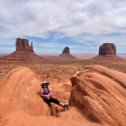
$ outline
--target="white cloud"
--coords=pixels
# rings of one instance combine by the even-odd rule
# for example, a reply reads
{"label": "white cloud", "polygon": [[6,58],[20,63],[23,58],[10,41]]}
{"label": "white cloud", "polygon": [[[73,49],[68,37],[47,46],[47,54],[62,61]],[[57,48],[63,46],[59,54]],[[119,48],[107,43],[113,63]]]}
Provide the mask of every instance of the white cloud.
{"label": "white cloud", "polygon": [[112,32],[118,29],[126,26],[126,15],[125,17],[126,10],[125,5],[126,7],[126,2],[123,0],[87,0],[63,0],[65,1],[59,0],[26,0],[28,1],[22,0],[19,1],[15,0],[11,0],[13,1],[7,0],[1,0],[0,3],[1,12],[0,15],[0,26],[6,29],[1,34],[5,36],[7,32],[9,36],[20,35],[26,35],[44,36],[49,31],[61,31],[65,33],[70,36],[74,37],[79,34],[83,32],[87,32],[93,34],[101,34],[105,33]]}
{"label": "white cloud", "polygon": [[[105,37],[107,38],[104,38],[104,34],[107,34],[115,32],[125,33],[126,31],[126,1],[124,0],[0,0],[0,6],[1,10],[0,17],[0,42],[6,38],[15,38],[18,36],[32,36],[47,37],[47,33],[50,31],[62,32],[63,33],[70,37],[75,38],[81,41],[81,42],[88,41],[93,41],[93,40],[98,42],[97,44],[101,43],[98,41],[108,41],[105,39],[111,40],[115,40],[115,38],[114,39],[109,36]],[[83,33],[87,33],[90,35],[88,36],[83,36]],[[119,42],[122,38],[116,38]]]}
{"label": "white cloud", "polygon": [[55,42],[49,42],[47,43],[37,43],[33,44],[37,47],[42,48],[56,48],[60,45],[53,43]]}

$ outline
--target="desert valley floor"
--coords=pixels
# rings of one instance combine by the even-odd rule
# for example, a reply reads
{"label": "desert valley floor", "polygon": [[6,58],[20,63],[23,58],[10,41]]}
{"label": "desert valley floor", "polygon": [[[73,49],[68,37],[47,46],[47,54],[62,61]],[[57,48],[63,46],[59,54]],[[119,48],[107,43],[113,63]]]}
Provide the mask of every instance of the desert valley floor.
{"label": "desert valley floor", "polygon": [[[103,125],[119,126],[125,126],[126,118],[126,84],[125,80],[126,76],[126,60],[97,60],[93,59],[83,60],[51,60],[51,61],[36,63],[8,63],[0,63],[0,100],[0,126],[63,126],[99,126]],[[52,95],[63,103],[67,103],[70,102],[70,108],[68,111],[64,111],[59,107],[55,105],[52,105],[52,108],[48,108],[47,103],[46,105],[38,95],[40,84],[44,80],[50,81],[53,90]],[[79,75],[74,75],[77,73]]]}

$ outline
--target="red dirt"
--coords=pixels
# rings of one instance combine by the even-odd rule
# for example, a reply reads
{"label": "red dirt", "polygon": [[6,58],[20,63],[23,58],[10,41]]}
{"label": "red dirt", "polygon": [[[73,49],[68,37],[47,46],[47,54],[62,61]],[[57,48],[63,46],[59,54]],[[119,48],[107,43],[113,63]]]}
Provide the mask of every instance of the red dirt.
{"label": "red dirt", "polygon": [[105,126],[109,125],[114,126],[125,126],[126,118],[126,110],[125,112],[126,104],[126,88],[125,82],[126,74],[116,71],[100,66],[94,65],[96,66],[87,66],[84,71],[77,73],[72,79],[72,93],[71,91],[71,87],[70,83],[66,84],[63,83],[58,85],[51,84],[53,91],[53,96],[58,98],[62,102],[68,102],[69,98],[68,96],[71,94],[70,99],[70,106],[71,104],[70,110],[62,112],[56,112],[55,110],[61,111],[61,108],[55,105],[51,105],[54,108],[55,116],[51,116],[50,108],[43,101],[38,94],[40,87],[41,80],[40,76],[36,75],[30,68],[26,67],[18,67],[10,71],[4,78],[0,84],[0,93],[1,91],[0,100],[0,126],[35,126],[35,125],[39,126],[43,125],[44,126],[79,126],[83,125],[92,126],[99,126],[103,125]]}

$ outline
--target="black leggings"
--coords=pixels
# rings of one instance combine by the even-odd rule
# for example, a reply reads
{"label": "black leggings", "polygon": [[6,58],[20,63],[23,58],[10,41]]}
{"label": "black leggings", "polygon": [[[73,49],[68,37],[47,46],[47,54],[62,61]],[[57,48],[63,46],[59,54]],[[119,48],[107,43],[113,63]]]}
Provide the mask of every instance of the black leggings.
{"label": "black leggings", "polygon": [[58,100],[52,97],[51,97],[48,99],[44,98],[44,101],[49,104],[52,103],[54,103],[58,105],[62,106]]}

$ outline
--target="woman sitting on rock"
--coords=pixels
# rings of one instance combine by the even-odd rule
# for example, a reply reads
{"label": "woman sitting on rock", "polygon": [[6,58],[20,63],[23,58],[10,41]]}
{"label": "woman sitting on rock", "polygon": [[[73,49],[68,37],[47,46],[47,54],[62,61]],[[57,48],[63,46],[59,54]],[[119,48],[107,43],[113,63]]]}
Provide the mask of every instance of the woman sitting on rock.
{"label": "woman sitting on rock", "polygon": [[41,85],[41,90],[40,94],[43,99],[47,104],[54,103],[62,107],[63,107],[64,110],[68,110],[68,105],[66,104],[62,105],[59,100],[56,99],[51,96],[51,89],[49,85],[51,84],[47,81],[43,81]]}

